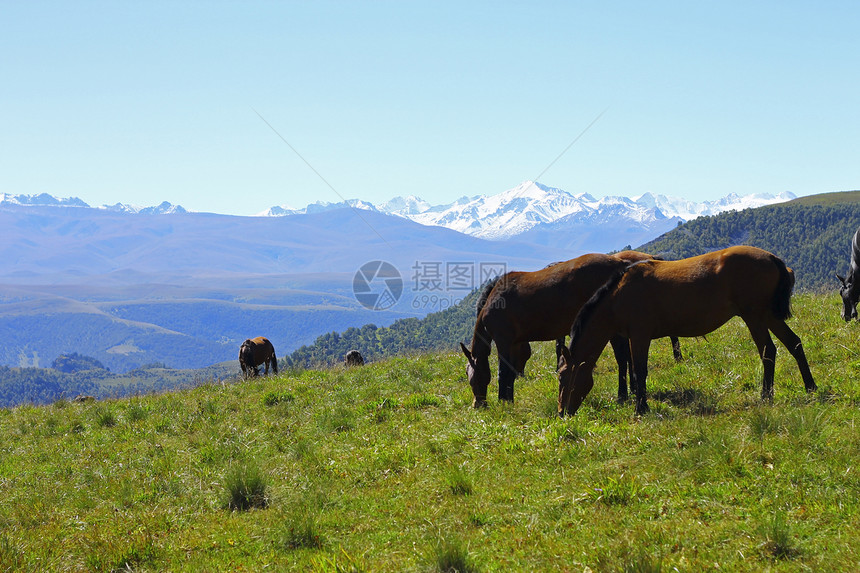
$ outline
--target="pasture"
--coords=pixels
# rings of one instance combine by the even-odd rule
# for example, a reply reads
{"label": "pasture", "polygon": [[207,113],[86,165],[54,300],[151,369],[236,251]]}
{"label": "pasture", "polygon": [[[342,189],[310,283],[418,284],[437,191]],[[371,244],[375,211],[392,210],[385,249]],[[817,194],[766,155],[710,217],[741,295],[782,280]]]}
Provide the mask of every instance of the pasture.
{"label": "pasture", "polygon": [[807,397],[796,363],[778,342],[773,404],[760,401],[762,365],[746,327],[737,317],[705,339],[681,339],[684,362],[675,363],[668,343],[652,344],[648,382],[650,413],[636,418],[632,404],[616,405],[617,380],[614,359],[605,351],[595,370],[595,387],[574,417],[558,419],[554,343],[535,344],[525,379],[517,379],[515,404],[499,404],[491,390],[487,409],[473,410],[463,355],[457,349],[445,354],[398,358],[357,368],[320,371],[282,371],[278,376],[159,395],[84,404],[62,402],[0,411],[0,571],[198,571],[202,570],[391,571],[743,571],[854,570],[860,567],[860,324],[842,322],[838,295],[795,295],[790,326],[801,338],[819,391]]}

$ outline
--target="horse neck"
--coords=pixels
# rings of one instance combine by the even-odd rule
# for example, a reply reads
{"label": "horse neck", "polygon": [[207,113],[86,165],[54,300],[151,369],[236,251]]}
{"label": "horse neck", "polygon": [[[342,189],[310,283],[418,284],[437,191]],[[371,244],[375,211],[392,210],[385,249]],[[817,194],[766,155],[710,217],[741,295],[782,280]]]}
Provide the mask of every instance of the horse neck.
{"label": "horse neck", "polygon": [[612,312],[611,293],[606,293],[599,302],[590,308],[585,319],[574,326],[576,330],[575,336],[572,336],[569,349],[573,360],[575,364],[588,363],[595,364],[599,356],[617,330],[616,318]]}
{"label": "horse neck", "polygon": [[483,324],[483,313],[479,313],[477,317],[473,333],[471,348],[472,355],[477,359],[480,358],[486,358],[490,355],[492,339],[489,333]]}

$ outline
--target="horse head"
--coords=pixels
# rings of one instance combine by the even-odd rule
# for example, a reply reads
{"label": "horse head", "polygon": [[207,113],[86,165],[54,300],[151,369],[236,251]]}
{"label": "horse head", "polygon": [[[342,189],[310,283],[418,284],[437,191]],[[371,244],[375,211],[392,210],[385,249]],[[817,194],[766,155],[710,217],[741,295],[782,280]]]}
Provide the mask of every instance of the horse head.
{"label": "horse head", "polygon": [[575,370],[570,351],[567,346],[561,345],[556,347],[559,352],[557,359],[558,362],[557,375],[559,382],[559,392],[558,415],[563,417],[566,412],[573,382]]}
{"label": "horse head", "polygon": [[835,276],[841,281],[840,293],[843,303],[843,308],[841,312],[842,318],[847,322],[858,317],[857,308],[858,300],[860,300],[860,286],[854,280],[853,274],[846,278],[838,274]]}
{"label": "horse head", "polygon": [[467,377],[473,393],[473,408],[487,407],[487,390],[490,380],[490,370],[488,357],[474,357],[472,353],[461,341],[460,345],[462,350],[468,361],[466,369]]}

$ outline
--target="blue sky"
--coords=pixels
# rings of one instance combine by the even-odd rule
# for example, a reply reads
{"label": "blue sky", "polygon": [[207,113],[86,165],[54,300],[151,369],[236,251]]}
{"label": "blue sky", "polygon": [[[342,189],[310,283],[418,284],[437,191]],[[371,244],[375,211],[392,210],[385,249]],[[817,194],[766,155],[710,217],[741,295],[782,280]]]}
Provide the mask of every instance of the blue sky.
{"label": "blue sky", "polygon": [[[726,195],[790,191],[800,195],[860,188],[860,76],[858,72],[860,4],[852,2],[182,2],[20,2],[0,3],[0,192],[79,197],[93,205],[121,202],[148,206],[167,200],[192,210],[249,215],[275,205],[360,198],[378,203],[397,195],[418,195],[433,203],[446,203],[465,195],[494,194],[533,178],[574,193],[635,196],[647,191],[701,201]],[[596,117],[600,117],[558,161],[546,168]]]}

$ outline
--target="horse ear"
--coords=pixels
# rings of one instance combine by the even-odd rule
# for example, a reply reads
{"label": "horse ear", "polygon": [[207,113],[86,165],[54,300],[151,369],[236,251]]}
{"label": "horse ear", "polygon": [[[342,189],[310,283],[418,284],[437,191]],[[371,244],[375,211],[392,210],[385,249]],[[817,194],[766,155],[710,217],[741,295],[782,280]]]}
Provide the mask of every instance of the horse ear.
{"label": "horse ear", "polygon": [[462,350],[462,351],[470,363],[473,363],[474,361],[472,354],[462,342],[460,342],[460,346]]}
{"label": "horse ear", "polygon": [[845,278],[837,273],[836,272],[836,277],[840,280],[843,285],[847,284],[846,283]]}
{"label": "horse ear", "polygon": [[572,362],[572,357],[569,348],[563,345],[561,347],[561,352],[559,370],[563,369],[565,366],[569,366]]}

